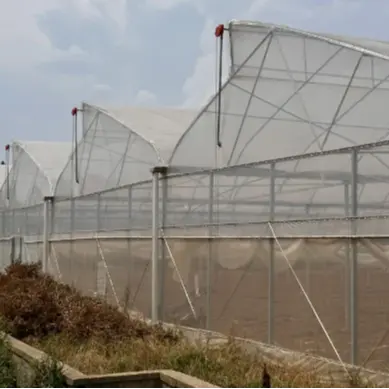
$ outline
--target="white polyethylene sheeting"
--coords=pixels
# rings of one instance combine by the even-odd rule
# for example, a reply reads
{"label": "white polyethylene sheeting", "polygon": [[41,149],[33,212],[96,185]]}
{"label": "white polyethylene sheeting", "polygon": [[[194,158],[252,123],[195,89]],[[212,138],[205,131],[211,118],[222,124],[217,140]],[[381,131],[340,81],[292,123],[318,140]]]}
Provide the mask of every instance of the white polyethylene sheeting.
{"label": "white polyethylene sheeting", "polygon": [[[339,44],[324,37],[320,40],[314,35],[300,33],[277,26],[258,24],[249,25],[235,22],[230,25],[233,76],[227,81],[222,93],[221,116],[221,136],[222,148],[217,151],[215,144],[215,129],[217,102],[216,96],[180,140],[171,159],[171,165],[213,167],[217,158],[217,166],[221,167],[345,147],[388,139],[389,112],[385,104],[389,94],[389,75],[388,62],[383,53],[373,53],[371,49],[389,46],[379,41],[375,46],[371,43],[370,50],[355,47],[350,44]],[[199,159],[199,148],[202,152]],[[367,46],[366,40],[361,41]]]}
{"label": "white polyethylene sheeting", "polygon": [[133,107],[115,108],[99,107],[83,103],[83,139],[79,142],[78,153],[78,161],[79,185],[74,185],[74,161],[70,159],[60,178],[56,190],[56,195],[66,197],[88,194],[148,180],[151,176],[150,170],[157,165],[165,164],[179,138],[196,115],[193,111],[168,108],[137,108]]}
{"label": "white polyethylene sheeting", "polygon": [[[11,144],[12,162],[12,169],[10,169],[8,184],[9,184],[9,207],[15,208],[33,205],[42,203],[44,197],[53,195],[53,190],[56,186],[57,180],[63,169],[71,154],[72,147],[71,143],[61,142],[29,141],[28,142],[16,141]],[[1,184],[0,197],[2,206],[6,205],[7,201],[7,193],[8,189],[6,179],[6,168],[4,165],[4,179]]]}
{"label": "white polyethylene sheeting", "polygon": [[[389,96],[389,44],[365,39],[348,38],[304,32],[281,26],[244,22],[230,22],[229,29],[232,62],[231,76],[224,85],[221,95],[221,148],[216,147],[215,139],[218,99],[214,97],[180,140],[173,153],[169,164],[182,168],[219,168],[345,148],[389,139],[389,112],[385,104]],[[351,152],[343,154],[338,153],[306,159],[297,158],[275,164],[274,178],[276,218],[346,216],[350,211],[350,184],[352,179]],[[239,222],[261,214],[265,221],[269,216],[271,178],[271,165],[259,164],[246,169],[232,168],[228,173],[215,176],[213,197],[219,201],[218,210]],[[361,151],[358,155],[358,190],[361,215],[382,214],[387,207],[389,195],[389,152],[387,146]],[[193,197],[193,203],[204,203],[208,197],[209,177],[187,177],[184,189],[171,186],[177,197]],[[185,218],[193,218],[188,210]]]}
{"label": "white polyethylene sheeting", "polygon": [[170,108],[154,108],[132,107],[116,107],[114,108],[104,107],[105,110],[135,132],[153,144],[154,144],[160,155],[163,162],[168,160],[177,142],[184,132],[189,126],[196,116],[196,111],[186,109]]}

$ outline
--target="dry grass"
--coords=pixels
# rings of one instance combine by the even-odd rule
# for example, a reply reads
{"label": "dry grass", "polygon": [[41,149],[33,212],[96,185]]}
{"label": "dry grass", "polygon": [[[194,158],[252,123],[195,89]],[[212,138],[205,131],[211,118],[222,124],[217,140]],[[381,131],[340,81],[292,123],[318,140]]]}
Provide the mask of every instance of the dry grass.
{"label": "dry grass", "polygon": [[[16,264],[9,267],[4,274],[0,275],[0,315],[3,319],[6,330],[12,335],[45,351],[56,359],[68,364],[85,373],[96,374],[153,369],[172,369],[192,375],[222,387],[261,387],[264,365],[260,356],[249,355],[232,341],[218,346],[189,344],[179,333],[165,330],[160,326],[151,327],[141,321],[131,319],[111,306],[98,299],[81,296],[75,289],[55,282],[51,277],[41,274],[38,265],[26,265]],[[321,383],[313,372],[300,371],[286,366],[267,366],[274,387],[340,387],[341,384],[329,381]],[[357,386],[355,381],[351,386]]]}
{"label": "dry grass", "polygon": [[[92,340],[77,344],[61,336],[56,336],[41,340],[30,341],[31,344],[42,349],[62,361],[70,364],[85,373],[101,374],[109,372],[116,372],[135,371],[151,369],[173,369],[194,376],[222,387],[262,387],[263,364],[261,358],[250,356],[233,343],[213,347],[190,344],[184,341],[178,343],[173,347],[167,344],[140,340],[115,344],[103,344],[96,340]],[[314,374],[291,369],[286,367],[270,366],[268,370],[274,387],[329,387],[327,383],[320,383]],[[340,387],[333,382],[333,387]]]}

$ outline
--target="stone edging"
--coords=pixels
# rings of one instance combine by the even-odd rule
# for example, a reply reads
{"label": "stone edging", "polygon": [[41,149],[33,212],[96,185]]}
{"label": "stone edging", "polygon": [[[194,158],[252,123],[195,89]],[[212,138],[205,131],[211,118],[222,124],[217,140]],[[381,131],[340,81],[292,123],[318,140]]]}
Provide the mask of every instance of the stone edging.
{"label": "stone edging", "polygon": [[[194,388],[198,387],[203,388],[216,388],[218,387],[199,379],[173,370],[160,370],[132,372],[118,373],[99,375],[86,375],[66,364],[62,364],[62,373],[68,386],[73,387],[103,387],[107,384],[111,385],[131,381],[161,381],[171,387]],[[6,334],[0,332],[0,337],[2,335],[11,348],[13,354],[17,356],[31,366],[36,363],[42,362],[50,358],[46,353]]]}

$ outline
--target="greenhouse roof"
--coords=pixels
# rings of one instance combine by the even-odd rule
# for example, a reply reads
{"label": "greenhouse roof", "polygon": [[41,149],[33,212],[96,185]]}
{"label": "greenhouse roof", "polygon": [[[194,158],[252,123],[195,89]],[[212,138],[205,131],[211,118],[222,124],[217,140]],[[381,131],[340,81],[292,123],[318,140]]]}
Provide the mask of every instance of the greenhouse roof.
{"label": "greenhouse roof", "polygon": [[[253,29],[257,30],[261,28],[267,30],[271,29],[278,32],[303,36],[324,41],[358,51],[373,56],[389,60],[389,42],[382,41],[366,38],[362,38],[325,33],[311,32],[294,28],[284,25],[273,24],[256,21],[233,20],[228,24],[232,30],[237,29]],[[233,64],[235,59],[231,58]]]}
{"label": "greenhouse roof", "polygon": [[174,147],[181,136],[196,117],[197,111],[193,110],[167,107],[152,108],[140,107],[105,107],[96,107],[107,113],[116,120],[136,133],[147,141],[153,144],[160,156],[163,162],[168,160]]}
{"label": "greenhouse roof", "polygon": [[[389,43],[385,42],[304,31],[279,25],[245,21],[231,21],[228,27],[231,63],[230,76],[223,86],[219,105],[218,93],[213,97],[180,139],[169,162],[179,170],[230,166],[339,149],[389,139],[389,118],[386,103],[389,96]],[[326,162],[327,170],[338,170],[337,162]],[[220,148],[215,143],[215,131],[220,140]],[[191,150],[202,150],[201,157]],[[211,131],[217,121],[221,126]]]}
{"label": "greenhouse roof", "polygon": [[69,159],[72,151],[72,142],[57,142],[35,141],[15,141],[12,145],[12,149],[19,148],[22,150],[34,161],[41,171],[47,178],[52,189],[55,188],[56,183],[61,173]]}

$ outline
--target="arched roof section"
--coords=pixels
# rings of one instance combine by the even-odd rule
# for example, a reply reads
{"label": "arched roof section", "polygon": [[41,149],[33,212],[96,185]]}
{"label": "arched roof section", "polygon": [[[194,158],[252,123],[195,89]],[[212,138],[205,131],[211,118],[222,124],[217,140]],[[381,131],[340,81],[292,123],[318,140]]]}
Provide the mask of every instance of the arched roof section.
{"label": "arched roof section", "polygon": [[170,108],[114,107],[100,107],[83,102],[82,113],[83,137],[79,143],[78,150],[78,163],[79,185],[74,185],[75,165],[75,153],[69,160],[57,184],[56,195],[66,197],[91,193],[150,179],[150,169],[156,165],[166,164],[175,145],[196,114],[192,111]]}
{"label": "arched roof section", "polygon": [[[42,203],[43,197],[53,195],[53,189],[62,170],[71,153],[72,146],[71,143],[59,142],[30,141],[26,142],[20,141],[14,141],[11,145],[10,149],[12,157],[12,167],[9,174],[9,189],[10,193],[9,206],[12,208],[17,208]],[[4,206],[7,196],[7,191],[6,174],[0,190],[0,197]]]}
{"label": "arched roof section", "polygon": [[[170,166],[182,171],[218,167],[231,167],[228,172],[215,174],[213,197],[221,218],[226,217],[225,221],[245,222],[249,220],[321,217],[350,215],[351,153],[347,152],[301,159],[293,158],[274,164],[250,165],[249,167],[233,168],[235,166],[299,155],[305,156],[389,139],[389,111],[387,105],[389,98],[389,43],[370,40],[301,31],[284,26],[256,22],[232,21],[229,26],[231,57],[231,72],[221,91],[220,136],[222,147],[218,148],[216,142],[216,125],[218,114],[218,96],[213,97],[179,140],[169,161]],[[387,147],[361,150],[358,158],[360,215],[385,213],[389,202],[389,152]],[[177,209],[184,199],[193,199],[193,205],[186,214],[189,221],[202,208],[205,223],[208,219],[207,208],[210,182],[207,174],[195,176],[186,176],[171,183],[171,197],[177,197]],[[275,215],[269,216],[271,188],[274,184]]]}
{"label": "arched roof section", "polygon": [[[218,167],[320,151],[334,149],[387,139],[389,123],[389,112],[386,105],[389,94],[389,43],[370,40],[301,31],[284,26],[257,22],[231,21],[229,27],[231,58],[231,74],[224,86],[221,95],[221,126],[220,131],[222,147],[217,149],[215,140],[217,109],[217,96],[213,97],[197,118],[179,140],[170,160],[170,165],[185,166],[214,167],[217,160]],[[201,147],[201,157],[195,152]]]}

